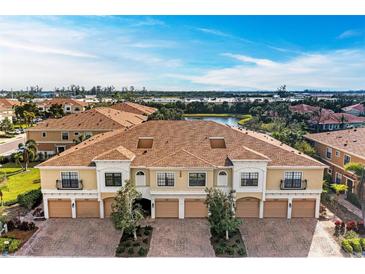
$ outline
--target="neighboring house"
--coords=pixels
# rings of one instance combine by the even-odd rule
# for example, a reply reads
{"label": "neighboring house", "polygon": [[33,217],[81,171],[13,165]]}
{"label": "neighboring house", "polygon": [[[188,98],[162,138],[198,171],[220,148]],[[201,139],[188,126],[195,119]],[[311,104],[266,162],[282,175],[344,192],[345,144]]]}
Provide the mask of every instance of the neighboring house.
{"label": "neighboring house", "polygon": [[122,103],[118,103],[111,106],[111,107],[120,111],[124,111],[147,116],[152,114],[157,111],[157,109],[143,105],[135,103],[129,102],[124,102]]}
{"label": "neighboring house", "polygon": [[357,116],[364,116],[365,114],[365,108],[364,103],[360,103],[353,105],[342,108],[342,110],[343,112]]}
{"label": "neighboring house", "polygon": [[15,112],[14,110],[15,106],[18,106],[22,104],[19,101],[11,99],[1,98],[0,99],[0,122],[6,118],[7,118],[11,121],[13,121],[13,117],[15,116]]}
{"label": "neighboring house", "polygon": [[348,191],[352,192],[356,192],[356,177],[351,172],[345,171],[344,166],[350,162],[365,164],[365,128],[358,128],[356,129],[343,130],[332,132],[328,132],[305,135],[305,138],[311,142],[314,146],[318,155],[323,162],[329,166],[327,172],[332,178],[332,182],[337,183],[347,184],[349,187]]}
{"label": "neighboring house", "polygon": [[67,98],[52,98],[54,99],[47,100],[37,103],[37,106],[40,111],[48,111],[51,106],[54,105],[61,105],[65,114],[73,113],[79,113],[85,110],[86,106],[88,106],[88,103],[79,100]]}
{"label": "neighboring house", "polygon": [[292,112],[299,113],[304,115],[308,115],[309,119],[307,120],[309,127],[312,131],[322,132],[320,131],[330,131],[344,129],[361,127],[365,126],[365,118],[355,116],[351,114],[345,113],[336,113],[332,111],[332,110],[304,104],[297,105],[288,107]]}
{"label": "neighboring house", "polygon": [[46,157],[62,152],[75,144],[75,140],[79,140],[80,136],[89,137],[101,133],[117,129],[126,129],[143,122],[147,120],[146,116],[120,111],[105,107],[101,107],[75,114],[68,115],[59,119],[48,119],[37,124],[37,125],[26,130],[27,140],[31,139],[36,141],[39,152],[44,153]]}
{"label": "neighboring house", "polygon": [[303,217],[318,217],[325,165],[266,135],[244,130],[237,129],[210,121],[172,121],[152,120],[133,127],[127,130],[117,130],[96,136],[38,165],[41,175],[41,184],[46,218],[57,217],[108,217],[111,213],[111,205],[117,192],[127,179],[134,180],[138,190],[142,193],[142,202],[146,210],[151,212],[151,218],[178,218],[207,217],[208,212],[204,201],[206,197],[205,187],[216,187],[227,193],[233,190],[236,203],[236,216],[261,218],[272,217],[282,218]]}

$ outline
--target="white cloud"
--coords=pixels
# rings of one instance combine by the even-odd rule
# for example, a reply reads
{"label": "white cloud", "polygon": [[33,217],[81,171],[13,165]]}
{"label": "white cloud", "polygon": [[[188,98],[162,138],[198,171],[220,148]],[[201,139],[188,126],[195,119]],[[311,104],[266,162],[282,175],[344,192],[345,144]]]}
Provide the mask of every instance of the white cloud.
{"label": "white cloud", "polygon": [[344,39],[354,37],[361,36],[362,34],[363,33],[357,30],[347,30],[343,32],[336,38],[340,39]]}
{"label": "white cloud", "polygon": [[363,69],[363,65],[365,61],[365,52],[361,50],[338,50],[325,53],[318,53],[301,55],[286,61],[275,61],[264,59],[258,59],[243,55],[231,54],[226,53],[223,55],[242,61],[242,64],[221,69],[215,69],[209,70],[199,76],[179,75],[173,75],[182,79],[189,80],[197,84],[202,84],[216,87],[218,89],[244,89],[267,90],[273,90],[285,83],[291,89],[364,89],[365,85],[365,73]]}

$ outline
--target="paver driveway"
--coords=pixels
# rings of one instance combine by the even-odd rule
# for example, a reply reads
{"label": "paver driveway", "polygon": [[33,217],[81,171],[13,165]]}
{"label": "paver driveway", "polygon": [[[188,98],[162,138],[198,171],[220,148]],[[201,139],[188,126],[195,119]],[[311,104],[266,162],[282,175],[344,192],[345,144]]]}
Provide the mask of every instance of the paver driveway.
{"label": "paver driveway", "polygon": [[16,254],[18,256],[85,256],[89,257],[100,256],[114,257],[115,251],[120,239],[120,232],[114,229],[112,222],[108,219],[50,219],[45,222],[40,229]]}
{"label": "paver driveway", "polygon": [[174,219],[157,219],[150,224],[154,227],[149,253],[148,256],[153,257],[159,257],[163,256],[170,257],[214,257],[215,255],[210,243],[210,233],[207,219],[186,219],[182,220]]}
{"label": "paver driveway", "polygon": [[245,239],[248,252],[250,257],[313,257],[311,256],[325,257],[334,256],[339,257],[343,256],[339,246],[332,238],[324,227],[325,225],[329,225],[328,221],[318,221],[315,219],[309,218],[293,219],[289,220],[283,219],[245,219],[240,227],[241,233]]}

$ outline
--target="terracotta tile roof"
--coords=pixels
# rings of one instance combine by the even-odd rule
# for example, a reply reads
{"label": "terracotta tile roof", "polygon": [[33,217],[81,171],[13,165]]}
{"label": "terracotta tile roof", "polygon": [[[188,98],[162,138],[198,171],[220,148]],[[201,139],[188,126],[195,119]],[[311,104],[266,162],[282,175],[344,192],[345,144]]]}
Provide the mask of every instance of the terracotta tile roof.
{"label": "terracotta tile roof", "polygon": [[[297,104],[299,105],[290,106],[289,109],[293,112],[295,112],[303,114],[311,114],[315,112],[320,110],[320,107],[308,105],[306,104]],[[334,112],[331,110],[322,108],[321,112],[332,113]]]}
{"label": "terracotta tile roof", "polygon": [[48,119],[44,121],[39,123],[34,127],[28,129],[28,131],[49,130],[111,130],[121,128],[128,128],[137,124],[139,124],[147,120],[147,116],[139,115],[132,113],[119,111],[111,108],[101,107],[74,114],[67,115],[59,119]]}
{"label": "terracotta tile roof", "polygon": [[130,112],[143,115],[150,115],[155,112],[157,111],[157,109],[143,105],[135,103],[129,102],[125,102],[121,103],[118,103],[111,106],[113,108],[122,111]]}
{"label": "terracotta tile roof", "polygon": [[321,117],[311,117],[313,118],[309,121],[313,123],[326,124],[332,124],[351,123],[365,123],[365,118],[363,117],[359,117],[351,114],[345,113],[321,113]]}
{"label": "terracotta tile roof", "polygon": [[355,129],[341,130],[337,131],[309,134],[305,135],[305,138],[335,148],[355,154],[361,157],[365,158],[365,128],[357,128]]}
{"label": "terracotta tile roof", "polygon": [[44,100],[44,101],[37,104],[37,105],[42,106],[49,106],[58,104],[59,105],[75,105],[79,106],[84,107],[88,106],[88,103],[79,100],[68,98],[55,98],[48,100]]}
{"label": "terracotta tile roof", "polygon": [[363,103],[359,103],[354,105],[353,105],[342,108],[343,111],[348,112],[346,111],[356,110],[363,113],[365,112],[365,105]]}
{"label": "terracotta tile roof", "polygon": [[[260,160],[269,161],[268,166],[311,166],[324,167],[323,164],[305,155],[301,154],[293,148],[288,149],[277,141],[270,141],[264,136],[252,134],[247,131],[242,131],[210,121],[149,121],[142,124],[137,125],[127,130],[116,130],[105,134],[101,134],[69,149],[57,156],[53,157],[39,166],[94,166],[93,160],[101,154],[122,146],[132,152],[135,156],[130,165],[135,166],[157,166],[161,165],[170,166],[176,165],[188,167],[211,166],[232,166],[231,160]],[[140,137],[146,137],[153,138],[153,146],[149,149],[138,149],[137,145]],[[226,148],[211,148],[209,138],[218,137],[225,139]]]}
{"label": "terracotta tile roof", "polygon": [[10,109],[14,107],[14,106],[18,106],[21,105],[21,101],[20,103],[19,101],[5,98],[0,98],[0,106],[4,108]]}
{"label": "terracotta tile roof", "polygon": [[133,160],[135,156],[135,154],[129,150],[122,146],[119,146],[118,148],[112,149],[101,154],[92,160]]}

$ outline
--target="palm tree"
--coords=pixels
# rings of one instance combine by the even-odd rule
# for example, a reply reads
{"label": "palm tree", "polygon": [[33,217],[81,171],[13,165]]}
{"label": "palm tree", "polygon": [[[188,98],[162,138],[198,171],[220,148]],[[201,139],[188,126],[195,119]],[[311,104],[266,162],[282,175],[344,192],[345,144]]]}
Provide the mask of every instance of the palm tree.
{"label": "palm tree", "polygon": [[[14,158],[16,163],[18,163],[26,172],[28,167],[29,162],[35,159],[37,154],[37,146],[35,141],[33,140],[29,140],[24,143],[23,145],[22,143],[18,145],[19,151],[15,154]],[[24,163],[24,167],[23,168],[22,162]]]}
{"label": "palm tree", "polygon": [[[357,195],[360,201],[362,213],[363,221],[365,221],[365,167],[363,164],[357,163],[350,163],[346,165],[345,164],[345,169],[354,173],[356,177],[358,182],[357,191]],[[365,228],[365,223],[364,226]]]}

